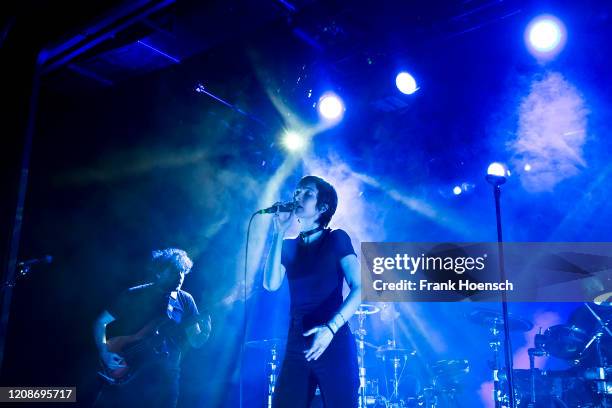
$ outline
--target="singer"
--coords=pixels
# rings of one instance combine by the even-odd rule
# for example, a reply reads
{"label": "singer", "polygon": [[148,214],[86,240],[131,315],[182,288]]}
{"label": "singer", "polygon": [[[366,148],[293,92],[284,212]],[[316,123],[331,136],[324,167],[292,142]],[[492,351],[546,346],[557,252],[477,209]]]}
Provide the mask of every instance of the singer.
{"label": "singer", "polygon": [[[290,327],[288,332],[286,353],[279,376],[273,403],[274,408],[296,407],[303,408],[309,407],[318,384],[326,408],[356,408],[358,404],[358,390],[359,386],[356,344],[347,322],[359,306],[361,298],[361,289],[358,260],[347,233],[340,229],[331,230],[327,227],[337,208],[338,196],[333,186],[321,178],[314,176],[306,176],[299,181],[294,193],[295,206],[293,212],[274,213],[274,231],[275,235],[265,267],[263,286],[270,291],[278,290],[286,273],[288,280],[291,301],[290,312]],[[285,234],[296,218],[299,223],[301,232],[297,238],[284,239]],[[344,280],[351,290],[343,301],[342,293]]]}

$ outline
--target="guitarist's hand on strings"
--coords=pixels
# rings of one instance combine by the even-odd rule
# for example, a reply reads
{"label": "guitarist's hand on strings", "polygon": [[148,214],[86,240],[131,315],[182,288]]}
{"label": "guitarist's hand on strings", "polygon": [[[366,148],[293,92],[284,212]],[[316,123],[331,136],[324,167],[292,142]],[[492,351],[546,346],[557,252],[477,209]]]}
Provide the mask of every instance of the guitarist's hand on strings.
{"label": "guitarist's hand on strings", "polygon": [[101,350],[100,357],[103,362],[108,368],[113,369],[121,368],[126,366],[124,359],[119,354],[106,350]]}
{"label": "guitarist's hand on strings", "polygon": [[204,313],[203,315],[199,316],[198,321],[191,326],[187,327],[186,331],[189,344],[195,348],[200,348],[209,339],[212,328],[212,323],[210,314]]}

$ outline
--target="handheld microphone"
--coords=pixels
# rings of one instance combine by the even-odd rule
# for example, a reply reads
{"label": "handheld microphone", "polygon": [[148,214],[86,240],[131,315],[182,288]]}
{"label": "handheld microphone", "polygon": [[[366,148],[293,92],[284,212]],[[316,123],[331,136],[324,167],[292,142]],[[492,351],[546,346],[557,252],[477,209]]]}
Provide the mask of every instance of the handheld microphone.
{"label": "handheld microphone", "polygon": [[294,201],[290,201],[290,202],[279,203],[267,208],[263,209],[257,211],[256,214],[267,214],[279,212],[292,212],[294,209],[296,205]]}

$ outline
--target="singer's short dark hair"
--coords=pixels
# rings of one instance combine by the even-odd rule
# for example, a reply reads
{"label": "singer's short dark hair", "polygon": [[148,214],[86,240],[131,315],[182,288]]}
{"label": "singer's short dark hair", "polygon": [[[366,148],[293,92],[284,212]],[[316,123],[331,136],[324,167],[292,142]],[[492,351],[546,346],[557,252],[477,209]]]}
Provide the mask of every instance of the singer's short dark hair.
{"label": "singer's short dark hair", "polygon": [[167,268],[170,268],[178,273],[188,274],[193,266],[193,262],[192,261],[184,250],[176,248],[167,248],[165,249],[152,251],[152,256],[151,260],[154,268],[161,271]]}
{"label": "singer's short dark hair", "polygon": [[322,227],[327,227],[337,208],[338,198],[335,188],[327,181],[317,176],[309,175],[304,177],[299,181],[298,186],[303,186],[311,183],[315,185],[318,191],[317,200],[317,208],[320,209],[324,203],[328,206],[327,210],[320,215],[317,221]]}

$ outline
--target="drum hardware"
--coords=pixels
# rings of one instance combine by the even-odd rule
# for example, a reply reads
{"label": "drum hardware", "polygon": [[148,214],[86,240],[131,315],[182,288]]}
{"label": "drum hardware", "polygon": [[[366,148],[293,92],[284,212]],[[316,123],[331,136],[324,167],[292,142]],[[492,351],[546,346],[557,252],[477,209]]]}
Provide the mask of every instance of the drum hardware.
{"label": "drum hardware", "polygon": [[[400,317],[400,313],[396,310],[395,305],[390,303],[386,303],[382,305],[381,321],[391,325],[391,339],[387,340],[386,344],[380,347],[376,351],[376,355],[383,365],[383,369],[385,385],[385,398],[388,407],[411,407],[417,404],[416,397],[414,400],[407,398],[404,400],[400,394],[400,387],[409,358],[415,355],[417,351],[397,347],[396,336],[396,321]],[[389,380],[389,368],[391,371],[391,380]]]}
{"label": "drum hardware", "polygon": [[380,308],[374,305],[366,304],[361,304],[356,311],[355,314],[358,318],[358,328],[355,332],[358,349],[358,365],[359,387],[359,402],[358,404],[359,408],[365,408],[368,406],[367,383],[366,369],[365,364],[366,346],[374,346],[364,340],[368,330],[365,329],[365,321],[366,317],[379,312]]}
{"label": "drum hardware", "polygon": [[[416,355],[416,351],[402,348],[397,348],[394,340],[388,340],[386,345],[379,347],[376,351],[377,356],[382,360],[383,364],[387,362],[391,362],[392,371],[391,388],[391,394],[386,396],[390,403],[400,403],[401,399],[399,393],[399,388],[402,377],[408,361],[409,356],[413,356]],[[386,365],[385,367],[385,382],[388,383]]]}
{"label": "drum hardware", "polygon": [[[598,326],[589,325],[583,316],[573,324],[561,324],[552,326],[534,335],[534,347],[527,350],[529,358],[529,369],[513,369],[514,383],[514,395],[517,408],[612,408],[612,386],[609,348],[611,339],[607,313],[612,311],[609,302],[605,306],[586,304],[586,320],[593,314]],[[470,369],[468,360],[440,360],[428,366],[430,375],[412,375],[413,365],[410,357],[417,355],[414,350],[403,348],[395,341],[395,324],[399,314],[392,305],[377,306],[364,304],[359,307],[355,314],[359,324],[354,334],[358,352],[359,382],[359,408],[452,408],[466,405],[459,398],[462,384]],[[508,388],[505,371],[501,368],[503,321],[499,312],[480,308],[467,316],[474,323],[487,328],[489,348],[493,357],[489,364],[493,373],[496,408],[508,407],[509,395],[504,390]],[[245,345],[266,350],[267,408],[271,407],[279,369],[279,352],[285,341],[279,338],[249,342]],[[392,330],[392,337],[381,346],[373,344],[365,327],[367,316],[380,312],[380,320]],[[536,358],[551,356],[565,361],[571,367],[563,370],[543,370],[536,368]],[[528,331],[533,327],[530,321],[511,315],[509,321],[510,331]],[[377,365],[366,367],[365,358],[372,364],[371,356],[376,356]]]}
{"label": "drum hardware", "polygon": [[[573,384],[575,378],[571,370],[542,370],[537,368],[533,369],[517,369],[513,370],[513,375],[516,380],[514,393],[517,407],[549,408],[553,407],[557,408],[596,408],[589,403],[585,405],[578,404],[576,398],[570,398],[570,391],[577,394],[581,391],[578,384]],[[503,372],[500,377],[503,382],[507,379]]]}
{"label": "drum hardware", "polygon": [[358,308],[355,312],[355,315],[361,316],[362,315],[369,315],[378,313],[381,309],[377,306],[369,304],[360,304]]}
{"label": "drum hardware", "polygon": [[[588,303],[583,303],[590,312],[597,322],[598,326],[584,348],[580,355],[581,358],[585,356],[589,348],[594,344],[597,367],[586,368],[585,373],[585,378],[590,381],[594,382],[594,392],[601,397],[601,404],[602,408],[606,408],[610,405],[607,397],[612,394],[612,385],[609,380],[607,375],[609,371],[608,362],[603,354],[602,347],[602,338],[607,335],[609,341],[612,336],[612,332],[605,321],[598,314]],[[604,304],[609,305],[609,303]]]}
{"label": "drum hardware", "polygon": [[[499,331],[503,330],[503,321],[502,314],[494,310],[480,308],[475,310],[468,315],[469,320],[476,324],[487,327],[491,330]],[[530,331],[533,327],[533,323],[526,319],[510,314],[509,317],[508,324],[510,331],[519,332],[525,332]]]}
{"label": "drum hardware", "polygon": [[278,371],[278,354],[276,348],[276,344],[270,349],[270,359],[268,363],[268,371],[269,369],[268,376],[268,408],[272,408],[272,402],[273,396],[275,391],[276,381],[278,377],[277,373]]}
{"label": "drum hardware", "polygon": [[576,325],[556,325],[548,328],[543,335],[544,348],[549,355],[568,361],[576,361],[580,360],[581,356],[586,350],[585,344],[588,342],[588,337],[585,331]]}
{"label": "drum hardware", "polygon": [[459,359],[455,360],[438,360],[430,369],[434,376],[433,384],[436,388],[445,392],[455,392],[462,381],[470,371],[469,361],[464,359]]}
{"label": "drum hardware", "polygon": [[[603,335],[606,334],[612,338],[612,332],[605,321],[600,317],[598,313],[593,310],[593,308],[587,303],[583,303],[595,319],[598,325],[598,329],[594,333],[591,339],[586,345],[584,349],[581,353],[581,357],[585,354],[588,348],[595,342],[596,344],[596,349],[600,344],[600,340]],[[600,349],[597,353],[599,359],[603,359]],[[603,361],[599,361],[600,363]]]}
{"label": "drum hardware", "polygon": [[[612,408],[612,367],[608,367],[610,357],[605,355],[611,341],[604,311],[586,306],[600,325],[587,330],[589,326],[578,319],[576,324],[563,324],[552,326],[534,335],[534,347],[527,350],[529,358],[529,369],[512,370],[515,380],[514,395],[517,408]],[[463,405],[459,397],[464,379],[470,372],[468,360],[440,360],[428,366],[430,375],[411,375],[413,368],[411,357],[417,355],[414,350],[403,348],[396,342],[394,336],[379,347],[369,341],[371,333],[366,330],[367,316],[381,312],[393,317],[384,322],[393,325],[397,314],[393,309],[362,304],[355,313],[359,324],[354,332],[358,353],[359,385],[359,408],[455,408]],[[496,408],[508,407],[507,381],[501,364],[502,352],[502,327],[501,313],[481,308],[470,314],[469,319],[474,323],[488,328],[488,341],[492,359],[489,363],[494,379],[494,400]],[[266,349],[267,408],[271,407],[279,369],[280,348],[284,345],[284,340],[277,339],[247,342],[246,346]],[[547,371],[536,368],[536,358],[552,356],[566,361],[571,367],[565,370]],[[510,315],[509,324],[512,331],[528,331],[533,325],[525,319]],[[366,366],[365,359],[375,356],[379,366]],[[603,313],[603,319],[596,313]],[[384,383],[385,389],[379,386]]]}
{"label": "drum hardware", "polygon": [[527,405],[528,408],[535,408],[536,400],[536,378],[535,357],[544,357],[548,355],[545,348],[546,346],[546,337],[542,334],[542,330],[540,327],[539,333],[535,335],[534,340],[535,348],[528,348],[529,366],[530,381],[529,384],[529,402]]}
{"label": "drum hardware", "polygon": [[267,396],[267,408],[272,408],[272,404],[277,380],[279,367],[278,360],[279,349],[285,344],[285,339],[274,338],[273,339],[269,339],[250,341],[245,344],[248,347],[250,347],[269,351],[268,361],[266,362],[267,370],[268,389]]}
{"label": "drum hardware", "polygon": [[[598,328],[586,330],[581,320],[572,324],[562,324],[551,326],[543,333],[536,334],[534,338],[534,348],[528,349],[529,361],[529,370],[512,370],[517,380],[515,394],[518,407],[536,408],[541,407],[604,408],[611,407],[612,384],[609,379],[611,371],[605,353],[610,339],[608,325],[588,303],[585,307],[598,323]],[[535,368],[535,357],[552,356],[566,361],[572,366],[566,370],[554,371],[544,371]],[[610,303],[605,303],[606,308]]]}
{"label": "drum hardware", "polygon": [[[489,346],[492,352],[492,360],[489,361],[489,366],[492,372],[492,376],[494,385],[494,393],[493,397],[495,404],[495,408],[501,408],[507,404],[508,395],[505,395],[502,389],[500,380],[502,368],[500,364],[500,356],[502,337],[504,322],[502,313],[493,310],[480,308],[475,310],[468,315],[469,320],[476,324],[489,328]],[[508,317],[508,329],[511,331],[520,331],[525,332],[533,329],[533,324],[527,320],[511,314]]]}
{"label": "drum hardware", "polygon": [[468,360],[439,360],[429,368],[433,375],[431,386],[424,388],[421,398],[421,406],[428,408],[435,408],[442,402],[447,402],[442,406],[455,407],[460,407],[457,396],[461,383],[470,370],[470,368]]}
{"label": "drum hardware", "polygon": [[[543,348],[534,348],[528,348],[529,363],[530,379],[529,388],[530,400],[527,406],[529,408],[535,408],[536,400],[536,378],[535,357],[540,357],[547,356],[546,352]],[[543,336],[539,334],[535,336]]]}
{"label": "drum hardware", "polygon": [[[359,408],[373,407],[396,408],[405,408],[409,406],[400,394],[400,386],[403,374],[410,356],[414,356],[416,351],[397,347],[395,340],[395,320],[399,317],[399,313],[391,306],[383,305],[384,316],[387,323],[391,322],[393,330],[393,339],[387,341],[385,345],[378,347],[365,340],[368,333],[364,326],[367,316],[381,312],[381,308],[374,305],[361,304],[355,313],[358,320],[358,327],[354,332],[358,348],[359,383]],[[376,356],[384,365],[383,370],[385,377],[385,386],[387,391],[385,396],[381,395],[377,379],[368,379],[365,363],[367,348],[374,350]],[[388,368],[392,369],[391,391],[389,392],[389,384],[387,375]],[[390,368],[385,364],[390,362]],[[416,408],[417,400],[414,405]]]}

